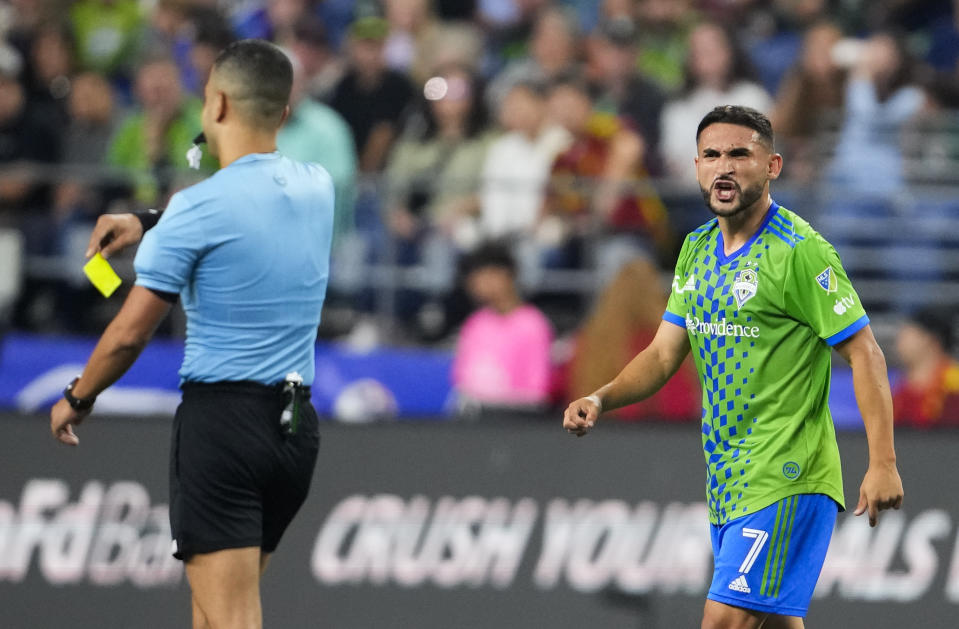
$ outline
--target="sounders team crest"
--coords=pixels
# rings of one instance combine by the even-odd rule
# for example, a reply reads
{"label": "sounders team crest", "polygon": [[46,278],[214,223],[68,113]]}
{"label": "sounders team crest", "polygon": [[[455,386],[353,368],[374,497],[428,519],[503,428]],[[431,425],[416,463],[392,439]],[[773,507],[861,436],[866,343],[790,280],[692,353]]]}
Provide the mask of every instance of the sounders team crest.
{"label": "sounders team crest", "polygon": [[756,294],[758,285],[758,274],[756,269],[752,268],[747,268],[738,272],[734,280],[732,293],[737,303],[738,308],[741,309],[746,302]]}

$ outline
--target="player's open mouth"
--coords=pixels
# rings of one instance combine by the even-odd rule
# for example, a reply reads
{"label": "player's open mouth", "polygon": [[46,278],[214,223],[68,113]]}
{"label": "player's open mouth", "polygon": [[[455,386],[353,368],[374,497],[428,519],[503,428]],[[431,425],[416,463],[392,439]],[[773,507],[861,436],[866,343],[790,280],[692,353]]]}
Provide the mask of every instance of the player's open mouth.
{"label": "player's open mouth", "polygon": [[735,182],[727,180],[721,180],[714,183],[714,189],[718,200],[724,202],[728,202],[733,200],[737,193],[737,187]]}

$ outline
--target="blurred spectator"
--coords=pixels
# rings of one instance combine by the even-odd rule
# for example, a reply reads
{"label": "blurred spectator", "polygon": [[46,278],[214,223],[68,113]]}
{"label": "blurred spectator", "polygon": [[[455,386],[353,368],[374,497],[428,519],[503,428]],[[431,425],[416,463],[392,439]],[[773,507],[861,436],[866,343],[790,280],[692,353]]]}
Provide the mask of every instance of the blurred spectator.
{"label": "blurred spectator", "polygon": [[72,74],[75,55],[72,37],[68,29],[60,24],[50,22],[41,26],[32,39],[30,54],[31,73],[29,91],[31,106],[45,110],[40,114],[61,125],[65,125],[67,120],[67,101],[71,88],[70,78]]}
{"label": "blurred spectator", "polygon": [[454,65],[470,66],[473,70],[477,70],[483,53],[481,37],[477,29],[467,22],[445,22],[437,19],[430,9],[430,2],[426,0],[386,0],[386,17],[390,26],[388,38],[385,42],[384,55],[388,66],[409,75],[414,83],[425,83],[438,68]]}
{"label": "blurred spectator", "polygon": [[545,90],[540,84],[519,82],[508,92],[498,115],[505,133],[491,143],[482,170],[483,181],[480,196],[480,229],[484,239],[509,239],[515,242],[521,281],[528,286],[536,283],[535,276],[542,258],[535,236],[545,197],[545,189],[554,160],[572,141],[572,135],[548,116]]}
{"label": "blurred spectator", "polygon": [[240,39],[251,38],[267,39],[281,45],[288,47],[295,38],[294,30],[297,24],[313,15],[313,0],[262,0],[243,4],[233,12],[234,30]]}
{"label": "blurred spectator", "polygon": [[513,84],[522,81],[548,83],[577,69],[579,52],[578,30],[574,21],[563,9],[556,7],[547,7],[538,14],[532,34],[528,56],[511,62],[494,78],[487,91],[487,103],[493,111],[499,109],[506,94]]}
{"label": "blurred spectator", "polygon": [[634,23],[629,18],[616,18],[603,23],[596,34],[590,40],[589,53],[593,84],[597,92],[596,109],[618,115],[630,123],[638,134],[643,138],[645,147],[645,166],[652,172],[659,172],[658,150],[660,117],[665,100],[665,95],[658,85],[637,71],[638,39],[639,34]]}
{"label": "blurred spectator", "polygon": [[212,9],[196,8],[191,15],[192,31],[191,45],[188,52],[189,66],[192,74],[193,86],[190,91],[201,96],[216,58],[222,50],[235,40],[235,36],[230,26],[220,13]]}
{"label": "blurred spectator", "polygon": [[427,265],[429,282],[433,291],[447,291],[452,282],[454,248],[469,250],[477,244],[478,236],[473,219],[479,212],[478,192],[481,172],[490,138],[487,128],[487,116],[478,79],[463,68],[453,67],[427,82],[419,111],[412,117],[391,155],[387,166],[389,228],[400,244],[400,263],[405,264],[420,262]]}
{"label": "blurred spectator", "polygon": [[139,3],[135,0],[79,0],[70,7],[70,17],[76,39],[80,63],[83,69],[94,70],[114,78],[131,76],[134,64],[137,60],[138,44],[141,38],[145,22]]}
{"label": "blurred spectator", "polygon": [[194,29],[190,17],[191,0],[158,0],[149,15],[149,28],[144,38],[146,53],[155,55],[168,54],[176,61],[180,71],[181,82],[186,90],[195,94],[202,94],[202,87],[197,78],[189,58]]}
{"label": "blurred spectator", "polygon": [[959,71],[959,2],[952,1],[952,13],[940,16],[933,20],[928,29],[929,45],[925,57],[925,61],[938,71],[953,73]]}
{"label": "blurred spectator", "polygon": [[667,173],[692,184],[695,180],[694,159],[696,155],[695,129],[704,115],[717,106],[728,104],[747,106],[763,112],[769,112],[771,100],[765,89],[753,80],[753,73],[747,58],[730,32],[717,24],[706,22],[696,27],[690,34],[685,87],[680,95],[666,104],[662,113],[661,134],[661,149]]}
{"label": "blurred spectator", "polygon": [[424,49],[430,48],[430,42],[438,36],[442,25],[431,12],[429,0],[384,0],[385,16],[390,25],[389,34],[384,45],[384,55],[387,65],[395,70],[411,74],[414,81],[423,82],[430,76],[432,62],[423,56]]}
{"label": "blurred spectator", "polygon": [[452,380],[461,411],[492,410],[542,410],[549,400],[551,367],[550,356],[552,333],[550,323],[537,308],[523,302],[516,285],[515,264],[506,247],[491,244],[479,247],[466,261],[465,280],[468,293],[479,307],[464,323],[458,337],[452,368]]}
{"label": "blurred spectator", "polygon": [[290,98],[291,112],[287,121],[280,131],[277,138],[278,149],[285,155],[297,160],[317,163],[325,168],[332,178],[335,192],[334,237],[351,230],[353,225],[353,204],[355,200],[355,181],[357,170],[357,156],[351,132],[344,119],[335,110],[324,104],[313,100],[305,92],[307,78],[298,57],[290,55],[294,73],[293,84]]}
{"label": "blurred spectator", "polygon": [[54,205],[57,221],[61,223],[75,219],[92,219],[107,205],[102,193],[106,188],[89,179],[98,176],[92,169],[104,163],[111,140],[118,126],[118,112],[110,85],[102,75],[89,72],[78,75],[74,78],[69,99],[70,122],[64,135],[63,156],[64,174],[73,175],[58,185],[55,196]]}
{"label": "blurred spectator", "polygon": [[206,6],[194,0],[158,0],[150,15],[151,28],[145,50],[155,56],[168,54],[177,62],[183,87],[189,92],[201,96],[215,57],[235,38],[231,25],[223,15],[213,6]]}
{"label": "blurred spectator", "polygon": [[351,27],[348,41],[349,69],[337,86],[329,104],[342,115],[352,130],[355,144],[358,150],[360,171],[366,173],[379,172],[383,167],[388,152],[397,134],[399,121],[413,97],[412,87],[405,76],[386,67],[383,52],[383,46],[389,27],[385,20],[373,17],[358,19]]}
{"label": "blurred spectator", "polygon": [[830,120],[838,116],[843,106],[845,70],[835,63],[833,51],[842,38],[842,32],[833,23],[823,22],[810,28],[805,34],[800,59],[782,83],[770,116],[777,138],[777,150],[789,156],[789,168],[786,174],[791,178],[807,181],[817,174],[814,169],[818,166],[816,152],[817,132],[827,128]]}
{"label": "blurred spectator", "polygon": [[19,227],[25,232],[27,253],[46,253],[50,244],[50,186],[41,179],[50,173],[37,172],[38,168],[56,163],[60,158],[61,140],[57,126],[37,108],[32,107],[25,90],[19,79],[24,60],[10,46],[0,44],[0,226]]}
{"label": "blurred spectator", "polygon": [[928,308],[916,312],[900,327],[896,340],[896,350],[903,367],[904,371],[893,392],[894,415],[898,423],[923,428],[933,428],[946,425],[959,426],[959,363],[950,354],[954,346],[954,312]]}
{"label": "blurred spectator", "polygon": [[925,103],[925,96],[919,88],[911,84],[913,65],[901,39],[889,33],[877,33],[861,44],[849,48],[848,61],[855,63],[846,87],[844,114],[834,161],[831,167],[831,179],[853,191],[880,197],[903,189],[905,177],[900,134],[904,125],[921,111]]}
{"label": "blurred spectator", "polygon": [[669,228],[665,209],[643,168],[644,142],[630,127],[614,115],[595,111],[586,84],[575,79],[566,79],[555,84],[550,93],[550,112],[574,138],[571,146],[558,156],[553,164],[544,217],[539,227],[541,242],[552,240],[564,249],[564,255],[552,263],[564,266],[580,266],[583,262],[584,239],[591,234],[604,234],[603,245],[596,247],[596,264],[604,281],[612,277],[624,261],[642,253],[650,254],[669,245]]}
{"label": "blurred spectator", "polygon": [[[127,170],[134,179],[134,200],[139,204],[155,204],[169,191],[174,182],[176,173],[187,170],[185,153],[192,145],[192,140],[201,129],[200,118],[201,104],[199,100],[185,95],[180,84],[177,66],[170,59],[154,59],[140,66],[136,76],[135,93],[140,108],[123,121],[111,144],[107,158],[109,164]],[[205,172],[216,171],[216,160],[206,152],[202,167]]]}
{"label": "blurred spectator", "polygon": [[327,38],[327,32],[322,22],[317,19],[307,19],[297,24],[294,30],[294,37],[290,47],[302,66],[306,93],[312,98],[326,102],[332,97],[333,91],[345,72],[345,63],[333,51]]}
{"label": "blurred spectator", "polygon": [[[756,67],[759,78],[769,92],[775,94],[781,89],[783,79],[794,66],[802,54],[804,34],[816,24],[827,20],[829,16],[827,0],[775,0],[769,3],[744,3],[743,14],[726,21],[727,24],[744,24],[746,28],[739,31],[744,34],[752,64]],[[728,16],[721,5],[715,17]]]}
{"label": "blurred spectator", "polygon": [[638,59],[639,68],[643,75],[657,82],[667,93],[679,90],[683,85],[689,37],[698,17],[692,8],[690,0],[637,0],[636,14],[643,39],[643,46]]}
{"label": "blurred spectator", "polygon": [[[649,344],[661,323],[666,304],[666,293],[662,287],[659,270],[646,259],[637,259],[623,266],[612,281],[603,289],[593,310],[575,336],[573,357],[565,368],[566,380],[562,400],[587,394],[613,378],[635,355]],[[628,420],[649,419],[663,419],[672,421],[695,420],[701,416],[702,403],[696,370],[687,359],[677,372],[657,394],[639,403],[615,411],[613,415]]]}
{"label": "blurred spectator", "polygon": [[550,0],[481,0],[479,8],[479,19],[488,32],[486,47],[491,70],[495,73],[502,69],[505,64],[522,59],[529,54],[529,45],[538,16],[544,8],[550,4]]}

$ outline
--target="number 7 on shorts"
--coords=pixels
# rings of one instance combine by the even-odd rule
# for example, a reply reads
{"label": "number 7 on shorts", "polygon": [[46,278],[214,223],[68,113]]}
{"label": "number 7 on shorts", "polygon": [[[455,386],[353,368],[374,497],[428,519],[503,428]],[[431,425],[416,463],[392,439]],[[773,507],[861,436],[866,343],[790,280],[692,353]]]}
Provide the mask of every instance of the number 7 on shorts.
{"label": "number 7 on shorts", "polygon": [[750,570],[769,537],[767,532],[763,530],[750,528],[742,528],[742,536],[755,539],[750,549],[739,568],[739,572],[746,575]]}

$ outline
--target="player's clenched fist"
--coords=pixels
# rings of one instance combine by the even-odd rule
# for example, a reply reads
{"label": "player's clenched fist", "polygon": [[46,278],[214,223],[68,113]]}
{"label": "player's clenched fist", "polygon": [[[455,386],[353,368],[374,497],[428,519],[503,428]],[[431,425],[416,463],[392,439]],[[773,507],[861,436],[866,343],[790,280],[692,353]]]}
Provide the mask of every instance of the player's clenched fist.
{"label": "player's clenched fist", "polygon": [[589,432],[601,412],[601,407],[598,399],[594,396],[590,396],[575,400],[568,406],[564,414],[563,427],[570,433],[578,436],[582,436]]}

